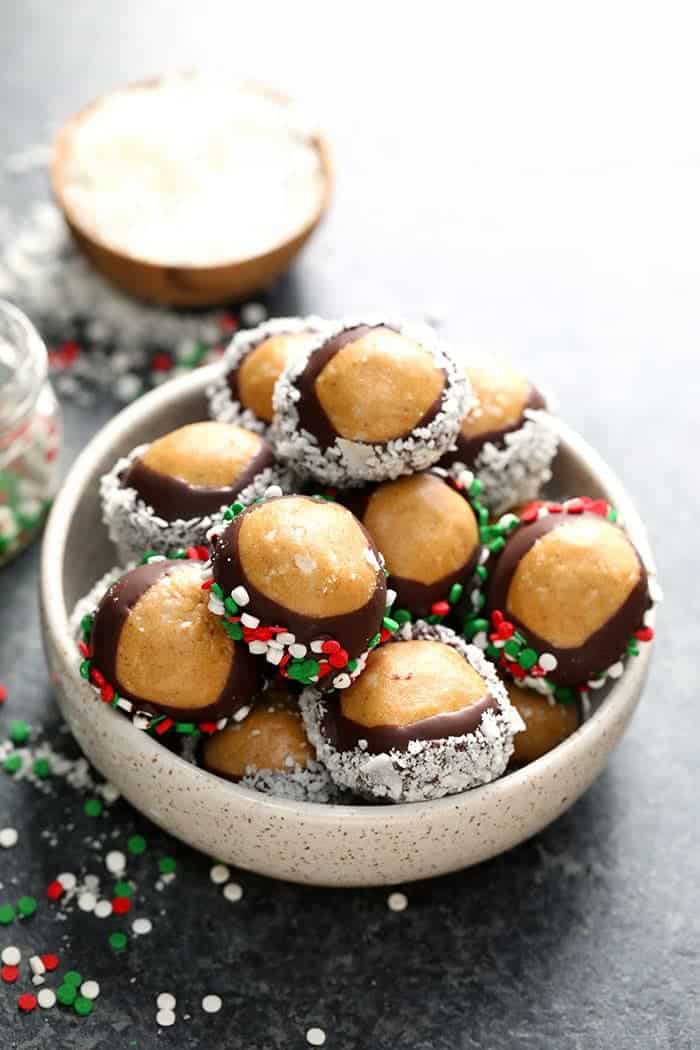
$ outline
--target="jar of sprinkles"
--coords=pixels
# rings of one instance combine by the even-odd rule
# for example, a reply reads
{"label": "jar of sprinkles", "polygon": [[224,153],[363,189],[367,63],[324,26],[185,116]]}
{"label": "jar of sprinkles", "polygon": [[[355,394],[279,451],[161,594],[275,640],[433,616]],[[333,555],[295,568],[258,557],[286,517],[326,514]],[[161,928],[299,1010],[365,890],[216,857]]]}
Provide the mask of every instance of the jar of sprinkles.
{"label": "jar of sprinkles", "polygon": [[47,378],[48,365],[46,348],[36,330],[23,313],[6,301],[0,299],[0,566],[29,544],[41,530],[57,484],[57,459],[61,435],[59,406]]}

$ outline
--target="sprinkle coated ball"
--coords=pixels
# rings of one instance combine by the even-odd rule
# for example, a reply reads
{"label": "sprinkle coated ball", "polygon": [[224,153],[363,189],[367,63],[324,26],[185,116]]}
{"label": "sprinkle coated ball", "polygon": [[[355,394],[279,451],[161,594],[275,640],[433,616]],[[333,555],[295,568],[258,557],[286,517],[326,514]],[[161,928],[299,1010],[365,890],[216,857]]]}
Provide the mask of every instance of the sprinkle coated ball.
{"label": "sprinkle coated ball", "polygon": [[310,348],[327,325],[321,318],[312,316],[304,318],[278,318],[236,333],[224,354],[220,366],[220,374],[207,390],[210,417],[216,420],[236,424],[265,435],[273,418],[273,391],[278,378],[294,354]]}
{"label": "sprinkle coated ball", "polygon": [[343,486],[390,479],[431,467],[452,445],[471,400],[468,380],[444,346],[427,326],[413,327],[391,322],[352,320],[327,329],[312,346],[294,356],[279,378],[274,393],[274,419],[271,437],[277,454],[299,474],[327,484]]}
{"label": "sprinkle coated ball", "polygon": [[234,424],[213,421],[188,424],[146,445],[137,447],[125,458],[118,460],[112,470],[101,479],[100,486],[103,519],[123,563],[135,560],[147,549],[163,555],[177,548],[205,544],[208,530],[221,521],[224,509],[235,500],[247,504],[253,502],[273,483],[289,489],[291,482],[289,473],[275,467],[271,446],[259,435]]}
{"label": "sprinkle coated ball", "polygon": [[224,530],[212,536],[212,581],[210,608],[221,616],[231,636],[246,643],[249,652],[263,658],[269,667],[277,667],[281,676],[304,684],[321,681],[325,687],[344,688],[361,672],[368,651],[379,643],[386,616],[386,582],[380,554],[364,528],[347,509],[326,500],[304,496],[270,497],[239,513]]}
{"label": "sprinkle coated ball", "polygon": [[482,500],[496,515],[521,502],[534,499],[551,476],[550,468],[558,446],[558,438],[549,420],[545,398],[527,378],[507,363],[491,357],[469,359],[464,368],[476,400],[463,419],[453,447],[440,461],[456,478],[465,468],[476,474],[483,485]]}
{"label": "sprinkle coated ball", "polygon": [[437,798],[489,782],[503,773],[512,752],[514,734],[523,728],[522,720],[510,704],[504,687],[492,666],[475,646],[469,646],[450,629],[420,622],[403,626],[396,640],[371,653],[364,674],[344,693],[324,696],[312,687],[304,691],[300,701],[308,735],[335,782],[361,796],[396,802],[412,802]]}
{"label": "sprinkle coated ball", "polygon": [[103,699],[128,701],[127,713],[167,714],[181,722],[216,720],[230,715],[254,695],[258,687],[258,665],[244,646],[237,645],[229,638],[220,620],[207,609],[208,593],[202,589],[201,569],[195,562],[158,559],[139,566],[121,576],[106,592],[95,613],[91,635],[91,678]]}

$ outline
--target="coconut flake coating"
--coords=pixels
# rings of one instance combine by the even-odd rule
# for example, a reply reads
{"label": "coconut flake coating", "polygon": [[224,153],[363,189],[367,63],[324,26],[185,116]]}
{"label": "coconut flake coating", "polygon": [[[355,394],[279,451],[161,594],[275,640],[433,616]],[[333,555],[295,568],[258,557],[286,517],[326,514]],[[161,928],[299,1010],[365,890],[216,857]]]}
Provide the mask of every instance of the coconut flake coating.
{"label": "coconut flake coating", "polygon": [[[123,486],[120,480],[135,458],[142,454],[149,446],[145,444],[134,448],[128,456],[119,459],[111,470],[100,479],[100,495],[103,521],[122,561],[136,561],[146,550],[165,555],[181,547],[206,545],[209,529],[222,523],[225,505],[216,513],[186,520],[182,519],[169,522],[158,516],[144,501],[135,489]],[[290,471],[277,465],[264,468],[235,498],[246,506],[260,498],[271,485],[277,485],[285,492],[294,491],[295,481]]]}
{"label": "coconut flake coating", "polygon": [[396,636],[399,641],[426,640],[442,642],[456,650],[487,683],[488,691],[498,702],[498,711],[488,710],[483,714],[478,728],[470,734],[436,740],[417,740],[410,743],[407,750],[375,754],[365,753],[358,747],[346,752],[337,751],[327,740],[321,730],[326,701],[321,693],[313,688],[306,688],[300,697],[300,705],[308,737],[334,782],[360,796],[394,802],[414,802],[435,799],[467,790],[493,781],[504,773],[513,750],[513,735],[525,728],[522,720],[512,705],[494,667],[475,646],[468,644],[448,628],[428,625],[424,620],[405,624]]}
{"label": "coconut flake coating", "polygon": [[[324,483],[342,487],[393,479],[429,468],[451,447],[464,417],[474,403],[468,380],[452,355],[433,330],[424,325],[410,325],[384,318],[352,318],[328,327],[306,351],[294,356],[277,381],[273,400],[275,415],[269,436],[277,457],[286,462],[298,474]],[[300,427],[298,404],[301,398],[298,383],[312,355],[328,341],[353,328],[366,325],[388,327],[419,344],[433,355],[436,364],[447,376],[437,414],[424,426],[416,427],[408,436],[381,443],[366,443],[337,436],[328,448],[322,450],[316,437]]]}
{"label": "coconut flake coating", "polygon": [[297,317],[271,319],[253,328],[237,331],[221,358],[219,374],[206,390],[210,418],[219,422],[234,423],[266,437],[271,426],[233,397],[228,380],[228,375],[238,368],[248,354],[267,339],[276,336],[309,332],[323,332],[329,323],[314,315],[303,318]]}
{"label": "coconut flake coating", "polygon": [[294,801],[312,802],[325,804],[338,802],[341,795],[340,789],[334,783],[325,767],[319,761],[310,761],[305,768],[296,765],[288,771],[251,769],[240,781],[240,785],[270,796],[282,798]]}

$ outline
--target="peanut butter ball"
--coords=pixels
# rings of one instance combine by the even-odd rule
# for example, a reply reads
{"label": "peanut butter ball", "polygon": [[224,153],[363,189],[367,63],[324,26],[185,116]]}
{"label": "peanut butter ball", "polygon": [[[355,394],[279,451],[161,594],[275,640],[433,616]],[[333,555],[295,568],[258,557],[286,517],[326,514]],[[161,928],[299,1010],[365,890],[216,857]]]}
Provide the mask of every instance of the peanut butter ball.
{"label": "peanut butter ball", "polygon": [[[534,511],[511,533],[492,570],[487,587],[487,612],[507,622],[496,626],[502,643],[501,664],[520,677],[542,674],[558,686],[578,686],[609,672],[614,678],[622,670],[621,660],[634,633],[643,627],[645,612],[651,603],[645,566],[626,532],[608,517],[609,509],[603,501],[573,500],[550,512],[547,505]],[[525,645],[511,631],[511,626]]]}
{"label": "peanut butter ball", "polygon": [[219,422],[200,422],[181,427],[137,449],[115,466],[101,481],[103,517],[124,561],[135,560],[148,549],[166,555],[177,548],[205,544],[207,531],[221,518],[223,510],[236,499],[246,504],[261,495],[273,483],[289,487],[290,480],[286,473],[276,468],[270,445],[259,435],[234,424]]}
{"label": "peanut butter ball", "polygon": [[92,665],[120,697],[130,702],[132,711],[140,716],[144,713],[163,713],[179,721],[211,722],[227,717],[249,702],[259,687],[259,671],[257,663],[244,646],[235,644],[228,636],[220,620],[208,610],[208,594],[202,589],[201,566],[195,562],[155,559],[123,574],[106,591],[95,612],[91,635]]}
{"label": "peanut butter ball", "polygon": [[345,692],[325,695],[313,688],[305,689],[300,702],[309,738],[336,784],[363,796],[398,801],[416,801],[455,793],[492,780],[504,771],[512,750],[513,734],[523,727],[493,667],[474,646],[469,646],[450,629],[420,622],[403,626],[396,640],[379,647],[369,655],[364,673]]}
{"label": "peanut butter ball", "polygon": [[293,354],[308,349],[317,342],[325,324],[319,317],[302,318],[281,318],[266,322],[254,328],[240,331],[235,335],[224,355],[219,376],[207,391],[211,417],[221,421],[238,423],[260,433],[265,434],[273,418],[272,396],[277,379]]}
{"label": "peanut butter ball", "polygon": [[447,616],[450,606],[460,600],[464,591],[471,591],[480,554],[479,527],[474,511],[466,498],[444,479],[432,473],[421,473],[357,491],[351,490],[346,495],[347,504],[358,516],[382,553],[389,573],[388,586],[396,592],[395,608],[407,610],[416,618],[432,615]]}
{"label": "peanut butter ball", "polygon": [[511,704],[516,708],[525,725],[525,730],[515,736],[511,766],[518,767],[526,765],[545,754],[561,743],[577,729],[580,721],[579,705],[575,702],[566,704],[554,702],[551,698],[539,694],[530,689],[524,689],[507,682],[506,687]]}
{"label": "peanut butter ball", "polygon": [[212,540],[212,565],[213,579],[211,607],[225,617],[231,631],[249,644],[251,652],[263,656],[286,676],[304,683],[325,678],[327,687],[345,688],[361,670],[368,650],[379,642],[386,606],[386,582],[380,554],[364,527],[346,508],[322,499],[302,495],[266,499],[242,511]]}
{"label": "peanut butter ball", "polygon": [[256,772],[264,770],[286,773],[299,768],[306,768],[315,758],[315,753],[307,738],[298,706],[290,698],[271,690],[263,694],[250,713],[240,723],[234,723],[205,741],[203,748],[203,762],[208,770],[233,781],[238,781]]}
{"label": "peanut butter ball", "polygon": [[482,498],[484,503],[497,514],[518,503],[535,498],[542,486],[551,477],[550,466],[557,449],[557,437],[546,424],[546,403],[543,396],[527,377],[509,364],[494,357],[483,356],[467,360],[464,369],[477,401],[463,417],[454,446],[441,460],[441,465],[448,468],[455,477],[465,470],[478,476],[483,485]]}
{"label": "peanut butter ball", "polygon": [[278,456],[289,463],[299,473],[325,483],[349,485],[395,478],[433,465],[451,445],[468,404],[468,381],[445,349],[427,328],[416,329],[387,323],[347,323],[332,328],[308,350],[295,356],[280,376],[274,395],[275,417],[272,438]]}

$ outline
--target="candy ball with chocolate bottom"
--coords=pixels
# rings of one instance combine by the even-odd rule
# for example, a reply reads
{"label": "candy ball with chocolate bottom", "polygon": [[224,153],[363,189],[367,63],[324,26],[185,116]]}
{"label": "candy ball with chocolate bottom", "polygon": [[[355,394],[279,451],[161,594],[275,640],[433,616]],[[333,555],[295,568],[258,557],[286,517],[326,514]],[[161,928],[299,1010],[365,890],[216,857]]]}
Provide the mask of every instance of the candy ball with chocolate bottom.
{"label": "candy ball with chocolate bottom", "polygon": [[469,361],[464,368],[477,401],[464,416],[454,446],[441,460],[441,466],[447,467],[455,477],[465,470],[477,475],[483,486],[482,501],[497,514],[520,502],[535,498],[542,487],[551,478],[551,464],[557,450],[558,440],[555,432],[547,423],[546,402],[539,390],[521,373],[499,359],[483,357]]}
{"label": "candy ball with chocolate bottom", "polygon": [[395,592],[394,609],[407,612],[415,619],[433,616],[441,620],[479,585],[475,575],[481,552],[478,520],[470,502],[446,480],[436,474],[426,472],[355,490],[348,490],[338,497],[357,515],[383,554],[388,574],[388,587]]}
{"label": "candy ball with chocolate bottom", "polygon": [[525,688],[506,682],[506,687],[511,703],[521,716],[525,726],[524,731],[517,734],[514,740],[514,749],[510,764],[513,767],[522,767],[539,758],[567,739],[580,725],[580,707],[576,701],[564,704]]}
{"label": "candy ball with chocolate bottom", "polygon": [[323,499],[296,495],[264,499],[239,513],[225,528],[212,534],[212,575],[210,607],[224,618],[228,630],[287,677],[305,684],[319,680],[329,688],[344,688],[361,672],[368,650],[379,643],[385,631],[387,589],[381,556],[366,530],[347,508]]}
{"label": "candy ball with chocolate bottom", "polygon": [[278,379],[273,399],[275,414],[271,436],[277,455],[300,474],[324,483],[343,486],[391,479],[431,467],[451,447],[471,400],[467,379],[445,347],[427,327],[413,328],[401,324],[352,321],[328,329],[308,348],[295,356]]}
{"label": "candy ball with chocolate bottom", "polygon": [[[551,686],[565,688],[586,686],[622,674],[624,655],[654,633],[646,623],[651,602],[647,570],[631,539],[615,520],[615,513],[605,501],[580,498],[561,504],[547,504],[526,513],[508,537],[490,573],[486,591],[487,654],[515,678],[545,692]],[[475,624],[467,624],[467,636],[473,633]]]}
{"label": "candy ball with chocolate bottom", "polygon": [[494,668],[476,647],[468,645],[448,628],[419,622],[404,625],[395,640],[371,652],[362,676],[344,693],[322,694],[314,688],[305,689],[300,702],[309,738],[335,783],[361,796],[398,802],[410,802],[438,798],[490,782],[504,772],[513,749],[513,735],[522,728],[522,721],[510,704],[505,689]]}
{"label": "candy ball with chocolate bottom", "polygon": [[134,450],[101,479],[100,489],[104,521],[123,561],[136,560],[146,549],[163,555],[177,548],[205,544],[207,531],[220,520],[226,506],[237,500],[246,504],[260,496],[270,484],[290,485],[288,473],[276,466],[270,445],[259,435],[234,424],[215,422],[201,422],[184,426]]}
{"label": "candy ball with chocolate bottom", "polygon": [[181,723],[215,723],[230,716],[249,703],[260,687],[259,665],[244,646],[232,642],[221,623],[208,609],[208,594],[202,588],[202,566],[196,562],[155,558],[121,575],[105,592],[93,616],[90,641],[90,681],[107,692],[106,700],[114,690],[118,706],[133,716],[142,729],[150,727],[150,715],[166,715]]}
{"label": "candy ball with chocolate bottom", "polygon": [[304,801],[328,802],[338,794],[326,770],[316,759],[316,754],[306,735],[296,695],[279,687],[271,687],[260,694],[249,714],[240,721],[233,721],[225,729],[204,740],[201,751],[202,763],[207,770],[221,777],[268,794]]}
{"label": "candy ball with chocolate bottom", "polygon": [[235,423],[261,434],[266,434],[273,417],[273,390],[278,378],[293,354],[306,349],[314,343],[327,323],[317,317],[312,316],[304,318],[276,318],[252,328],[238,331],[223,355],[220,374],[207,390],[210,418],[229,423]]}

